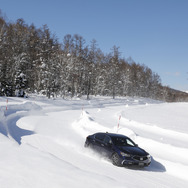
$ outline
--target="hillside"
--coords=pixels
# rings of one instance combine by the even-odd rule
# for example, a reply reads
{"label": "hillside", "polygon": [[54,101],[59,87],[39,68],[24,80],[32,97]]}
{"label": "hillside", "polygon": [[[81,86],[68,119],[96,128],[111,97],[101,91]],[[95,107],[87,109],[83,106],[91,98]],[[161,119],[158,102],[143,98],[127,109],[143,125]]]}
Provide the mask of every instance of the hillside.
{"label": "hillside", "polygon": [[19,19],[14,22],[9,22],[2,16],[0,11],[0,92],[0,96],[18,96],[22,97],[32,93],[43,94],[49,98],[58,96],[67,97],[74,97],[86,95],[89,100],[90,95],[110,96],[114,98],[118,96],[129,96],[133,97],[138,96],[171,102],[188,101],[188,94],[177,91],[163,85],[160,76],[149,67],[144,64],[137,63],[130,57],[121,57],[121,50],[115,44],[108,53],[104,52],[99,48],[96,39],[92,40],[89,45],[81,35],[75,34],[74,35],[68,34],[64,36],[62,42],[51,32],[47,25],[37,28],[34,24],[28,25],[23,19]]}

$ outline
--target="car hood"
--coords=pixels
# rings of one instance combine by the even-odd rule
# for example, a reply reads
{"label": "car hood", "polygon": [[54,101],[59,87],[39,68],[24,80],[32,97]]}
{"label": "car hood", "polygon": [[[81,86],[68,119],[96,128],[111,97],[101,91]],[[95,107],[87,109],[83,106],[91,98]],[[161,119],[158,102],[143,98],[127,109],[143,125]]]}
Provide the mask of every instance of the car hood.
{"label": "car hood", "polygon": [[146,151],[141,148],[137,147],[127,146],[119,146],[117,147],[121,150],[120,151],[133,155],[135,155],[144,156],[148,154]]}

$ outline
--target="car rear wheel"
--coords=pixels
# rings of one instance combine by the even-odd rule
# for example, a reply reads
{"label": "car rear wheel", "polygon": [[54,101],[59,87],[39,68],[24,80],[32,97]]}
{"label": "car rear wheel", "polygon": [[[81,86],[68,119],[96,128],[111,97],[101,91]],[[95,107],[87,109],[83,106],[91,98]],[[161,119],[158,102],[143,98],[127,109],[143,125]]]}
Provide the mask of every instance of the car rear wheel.
{"label": "car rear wheel", "polygon": [[121,164],[119,155],[116,153],[114,153],[111,158],[112,162],[113,165],[118,166],[122,166],[122,164]]}
{"label": "car rear wheel", "polygon": [[84,145],[85,148],[88,148],[93,149],[93,146],[90,142],[86,141]]}
{"label": "car rear wheel", "polygon": [[84,147],[87,147],[85,148],[89,147],[89,143],[87,142],[85,142]]}

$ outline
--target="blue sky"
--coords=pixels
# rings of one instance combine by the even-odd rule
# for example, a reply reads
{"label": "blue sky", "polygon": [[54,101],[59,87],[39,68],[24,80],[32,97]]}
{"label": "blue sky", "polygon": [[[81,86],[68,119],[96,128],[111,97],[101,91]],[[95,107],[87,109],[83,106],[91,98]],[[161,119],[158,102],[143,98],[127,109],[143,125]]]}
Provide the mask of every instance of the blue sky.
{"label": "blue sky", "polygon": [[188,91],[188,0],[31,0],[0,0],[0,8],[4,15],[6,14],[8,21],[12,21],[14,22],[19,18],[23,18],[27,24],[33,23],[37,27],[47,24],[51,32],[56,34],[60,42],[66,34],[80,34],[85,40],[88,45],[92,39],[96,39],[99,47],[105,53],[109,53],[114,45],[120,47],[121,56],[125,58],[131,57],[137,63],[144,64],[161,76],[162,84],[184,91]]}

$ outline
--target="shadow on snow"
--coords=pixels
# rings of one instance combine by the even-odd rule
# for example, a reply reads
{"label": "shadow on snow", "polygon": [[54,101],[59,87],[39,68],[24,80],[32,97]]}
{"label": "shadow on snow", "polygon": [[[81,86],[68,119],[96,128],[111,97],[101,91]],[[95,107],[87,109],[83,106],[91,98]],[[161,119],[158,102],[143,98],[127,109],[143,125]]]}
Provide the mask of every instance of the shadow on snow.
{"label": "shadow on snow", "polygon": [[165,172],[166,170],[165,166],[159,162],[157,161],[152,157],[151,158],[151,162],[150,166],[143,168],[144,167],[131,166],[133,167],[129,166],[131,167],[125,167],[132,170],[140,170],[144,171],[159,172]]}
{"label": "shadow on snow", "polygon": [[25,136],[31,135],[35,133],[34,131],[27,130],[20,128],[16,125],[16,123],[21,117],[19,116],[15,116],[17,117],[11,118],[11,119],[7,121],[7,125],[9,134],[18,144],[21,144],[21,139],[24,135]]}
{"label": "shadow on snow", "polygon": [[28,105],[30,104],[25,104],[25,106],[23,105],[21,106],[17,105],[11,105],[7,111],[4,111],[0,109],[0,116],[1,120],[0,125],[0,134],[2,134],[6,136],[6,137],[10,136],[11,137],[19,144],[21,144],[21,138],[24,136],[31,135],[35,133],[35,132],[28,130],[23,129],[18,127],[16,124],[17,121],[25,115],[27,114],[27,113],[30,109],[28,108],[32,107]]}

